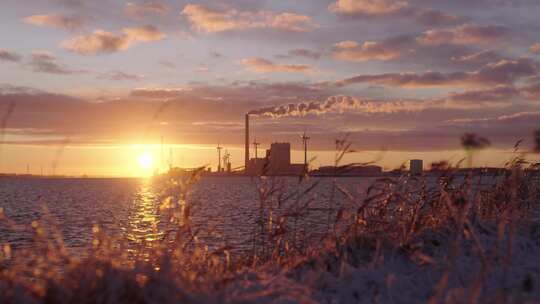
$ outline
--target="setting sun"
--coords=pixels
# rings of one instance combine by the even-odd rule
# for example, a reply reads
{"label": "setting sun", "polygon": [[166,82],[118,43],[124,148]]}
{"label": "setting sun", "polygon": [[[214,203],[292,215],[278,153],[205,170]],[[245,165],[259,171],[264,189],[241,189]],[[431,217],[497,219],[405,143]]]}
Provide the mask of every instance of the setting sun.
{"label": "setting sun", "polygon": [[138,163],[141,169],[143,169],[147,170],[152,168],[153,166],[154,161],[152,155],[151,155],[147,153],[143,153],[145,154],[141,154],[138,158]]}

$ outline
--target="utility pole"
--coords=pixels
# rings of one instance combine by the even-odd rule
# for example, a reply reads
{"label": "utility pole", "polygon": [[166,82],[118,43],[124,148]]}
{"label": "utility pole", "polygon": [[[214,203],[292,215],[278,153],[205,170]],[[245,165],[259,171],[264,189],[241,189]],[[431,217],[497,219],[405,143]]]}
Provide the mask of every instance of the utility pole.
{"label": "utility pole", "polygon": [[230,159],[230,155],[228,151],[229,150],[225,150],[225,152],[223,158],[224,165],[226,169],[224,169],[228,172],[232,171],[231,170]]}
{"label": "utility pole", "polygon": [[307,136],[305,131],[301,137],[303,142],[304,150],[304,165],[307,172],[308,165],[307,162],[307,148],[308,142],[310,139],[311,138]]}
{"label": "utility pole", "polygon": [[261,143],[257,142],[256,138],[253,143],[253,144],[255,151],[255,159],[259,158],[258,157],[258,147],[260,144]]}
{"label": "utility pole", "polygon": [[224,148],[222,147],[218,144],[217,148],[218,152],[218,172],[221,172],[221,150]]}

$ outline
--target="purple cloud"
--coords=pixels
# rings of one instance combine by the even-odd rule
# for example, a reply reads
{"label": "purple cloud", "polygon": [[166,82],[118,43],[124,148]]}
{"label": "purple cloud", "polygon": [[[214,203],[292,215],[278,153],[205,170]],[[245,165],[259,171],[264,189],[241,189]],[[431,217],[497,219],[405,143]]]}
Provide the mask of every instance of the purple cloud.
{"label": "purple cloud", "polygon": [[80,74],[88,73],[88,71],[71,69],[67,66],[63,64],[58,63],[57,58],[49,52],[32,52],[30,59],[25,65],[29,67],[35,72],[42,73],[56,74],[61,75]]}
{"label": "purple cloud", "polygon": [[16,62],[20,62],[22,58],[22,56],[14,52],[4,49],[0,49],[0,59],[1,61]]}
{"label": "purple cloud", "polygon": [[524,58],[513,60],[503,60],[488,64],[477,70],[470,72],[433,72],[415,73],[411,72],[403,73],[391,73],[368,75],[361,75],[336,82],[337,86],[344,86],[359,83],[367,83],[387,86],[411,88],[426,87],[447,87],[454,86],[461,87],[486,86],[511,84],[523,77],[532,76],[539,72],[538,64],[534,60]]}

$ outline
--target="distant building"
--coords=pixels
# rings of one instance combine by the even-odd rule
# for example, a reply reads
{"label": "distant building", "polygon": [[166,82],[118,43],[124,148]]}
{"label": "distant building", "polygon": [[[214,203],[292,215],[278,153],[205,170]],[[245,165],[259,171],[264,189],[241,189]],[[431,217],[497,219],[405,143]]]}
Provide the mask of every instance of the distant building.
{"label": "distant building", "polygon": [[270,148],[267,152],[268,166],[268,170],[270,174],[280,174],[288,172],[290,168],[291,162],[291,147],[290,143],[272,143]]}
{"label": "distant building", "polygon": [[247,170],[248,174],[252,176],[261,175],[301,175],[305,170],[305,164],[291,164],[291,147],[290,143],[271,143],[270,149],[266,150],[266,154],[265,158],[249,158]]}
{"label": "distant building", "polygon": [[410,160],[410,174],[413,175],[419,175],[423,173],[423,160],[417,159],[414,159]]}
{"label": "distant building", "polygon": [[265,167],[267,167],[267,159],[265,158],[251,158],[248,162],[248,169],[247,171],[249,175],[254,176],[259,175],[263,175],[264,170],[265,172]]}

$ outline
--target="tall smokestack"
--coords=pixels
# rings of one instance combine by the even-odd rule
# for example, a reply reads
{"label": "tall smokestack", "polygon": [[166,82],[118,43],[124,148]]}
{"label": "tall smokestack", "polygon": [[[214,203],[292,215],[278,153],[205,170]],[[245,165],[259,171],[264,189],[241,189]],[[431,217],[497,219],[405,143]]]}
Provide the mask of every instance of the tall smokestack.
{"label": "tall smokestack", "polygon": [[250,155],[249,150],[250,141],[249,130],[249,113],[245,115],[245,171],[247,174],[249,159]]}

